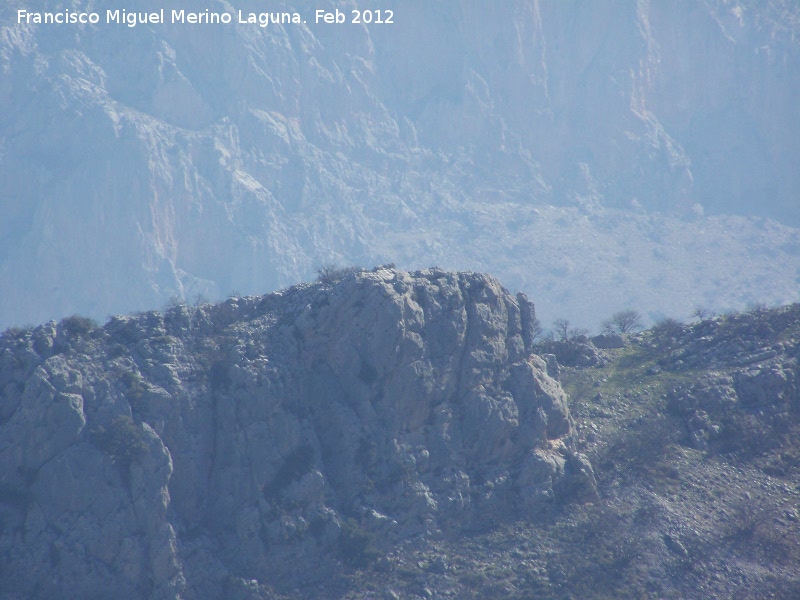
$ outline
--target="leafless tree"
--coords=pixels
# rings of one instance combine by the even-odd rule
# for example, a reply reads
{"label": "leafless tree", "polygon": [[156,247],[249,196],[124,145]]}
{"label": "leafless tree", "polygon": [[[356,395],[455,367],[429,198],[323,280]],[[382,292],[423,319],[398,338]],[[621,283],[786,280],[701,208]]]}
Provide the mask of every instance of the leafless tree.
{"label": "leafless tree", "polygon": [[641,317],[640,313],[632,309],[628,309],[616,313],[608,320],[603,322],[602,326],[604,331],[609,332],[630,333],[642,328]]}
{"label": "leafless tree", "polygon": [[698,306],[694,311],[691,316],[703,321],[707,319],[715,316],[714,312],[704,307]]}
{"label": "leafless tree", "polygon": [[559,341],[565,341],[569,339],[570,327],[570,322],[566,319],[560,318],[553,321],[553,329],[558,337]]}

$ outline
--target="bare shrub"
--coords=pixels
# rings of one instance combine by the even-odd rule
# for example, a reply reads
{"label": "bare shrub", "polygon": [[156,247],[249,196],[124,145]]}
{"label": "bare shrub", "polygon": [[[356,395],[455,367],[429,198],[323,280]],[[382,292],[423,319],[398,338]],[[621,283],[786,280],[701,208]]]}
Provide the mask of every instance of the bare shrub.
{"label": "bare shrub", "polygon": [[341,267],[335,264],[328,264],[319,267],[316,272],[317,274],[317,281],[326,284],[333,284],[339,281],[351,273],[359,272],[361,269],[355,266]]}

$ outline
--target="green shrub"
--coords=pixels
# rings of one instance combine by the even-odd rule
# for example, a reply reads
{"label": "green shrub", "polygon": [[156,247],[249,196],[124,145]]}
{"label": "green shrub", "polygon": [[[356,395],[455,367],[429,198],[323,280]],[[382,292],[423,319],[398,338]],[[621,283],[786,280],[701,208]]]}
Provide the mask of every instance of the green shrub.
{"label": "green shrub", "polygon": [[348,519],[343,522],[339,542],[339,550],[342,561],[347,565],[353,568],[364,568],[368,566],[378,558],[379,553],[374,546],[374,536],[363,528],[353,519]]}
{"label": "green shrub", "polygon": [[0,334],[0,339],[7,339],[20,340],[30,331],[30,327],[26,328],[13,326],[8,328]]}
{"label": "green shrub", "polygon": [[122,385],[124,396],[134,413],[138,413],[144,408],[143,403],[147,389],[139,373],[135,371],[123,370],[119,376],[119,380]]}
{"label": "green shrub", "polygon": [[134,458],[144,455],[148,448],[146,435],[140,426],[136,424],[129,415],[120,415],[114,419],[107,429],[101,425],[94,427],[90,432],[90,441],[99,449],[111,457],[113,462],[123,468],[128,467]]}
{"label": "green shrub", "polygon": [[672,318],[666,318],[661,320],[653,326],[651,330],[653,339],[660,348],[664,348],[671,347],[673,343],[681,337],[683,333],[684,327],[682,323]]}
{"label": "green shrub", "polygon": [[73,315],[64,319],[60,322],[60,326],[67,336],[70,337],[84,336],[99,326],[93,319],[77,315]]}

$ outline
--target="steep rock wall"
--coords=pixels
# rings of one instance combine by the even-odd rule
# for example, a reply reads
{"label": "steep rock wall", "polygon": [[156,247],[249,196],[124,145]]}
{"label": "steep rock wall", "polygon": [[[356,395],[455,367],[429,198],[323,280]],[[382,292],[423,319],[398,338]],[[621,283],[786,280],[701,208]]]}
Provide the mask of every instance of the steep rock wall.
{"label": "steep rock wall", "polygon": [[34,597],[87,597],[111,588],[127,597],[231,597],[249,585],[260,596],[334,577],[343,564],[359,564],[373,545],[383,549],[402,539],[483,524],[511,515],[528,515],[555,501],[586,500],[596,495],[591,465],[572,448],[573,426],[561,386],[548,375],[544,360],[531,354],[534,307],[522,294],[514,298],[489,276],[428,270],[413,274],[383,267],[370,272],[352,273],[337,283],[299,286],[270,296],[230,299],[223,304],[111,319],[102,329],[75,318],[4,336],[0,348],[0,544],[3,591]]}

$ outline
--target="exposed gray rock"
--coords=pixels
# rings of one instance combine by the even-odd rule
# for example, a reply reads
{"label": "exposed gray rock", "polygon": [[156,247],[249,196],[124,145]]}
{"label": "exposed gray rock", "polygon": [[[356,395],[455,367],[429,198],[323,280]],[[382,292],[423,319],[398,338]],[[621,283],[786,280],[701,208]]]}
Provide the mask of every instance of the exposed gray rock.
{"label": "exposed gray rock", "polygon": [[0,339],[0,517],[0,592],[31,597],[88,597],[112,589],[128,598],[268,598],[272,591],[333,577],[342,562],[358,566],[372,547],[385,547],[401,539],[532,512],[554,502],[591,500],[597,495],[590,463],[573,448],[573,425],[562,389],[542,359],[531,354],[534,307],[523,295],[511,296],[490,276],[430,269],[411,274],[387,267],[352,273],[334,284],[302,285],[265,297],[232,298],[221,304],[111,319],[103,329],[51,324]]}
{"label": "exposed gray rock", "polygon": [[582,340],[577,339],[560,341],[546,341],[539,344],[539,351],[548,354],[554,355],[559,364],[566,366],[589,367],[600,365],[602,361],[602,356],[596,347],[585,338]]}
{"label": "exposed gray rock", "polygon": [[771,429],[785,430],[800,406],[800,393],[798,389],[798,361],[785,337],[792,339],[796,331],[800,307],[796,304],[771,310],[757,309],[740,314],[706,320],[696,324],[680,335],[678,347],[668,353],[668,358],[661,361],[665,368],[673,370],[700,366],[725,368],[729,375],[710,370],[691,385],[674,388],[668,396],[672,408],[683,417],[688,431],[690,444],[697,449],[707,449],[710,443],[720,441],[726,451],[740,450],[752,454],[767,450],[775,440],[760,438]]}
{"label": "exposed gray rock", "polygon": [[624,337],[617,333],[605,333],[592,337],[591,340],[592,344],[597,348],[602,349],[616,349],[625,347],[626,341]]}
{"label": "exposed gray rock", "polygon": [[664,534],[663,537],[665,544],[669,550],[680,557],[687,558],[689,557],[689,553],[683,543],[679,539],[672,536],[668,534]]}
{"label": "exposed gray rock", "polygon": [[790,408],[794,409],[798,408],[797,365],[792,361],[785,364],[780,363],[755,366],[739,371],[735,378],[735,385],[738,396],[743,404],[751,408],[773,408],[780,407],[786,410]]}

